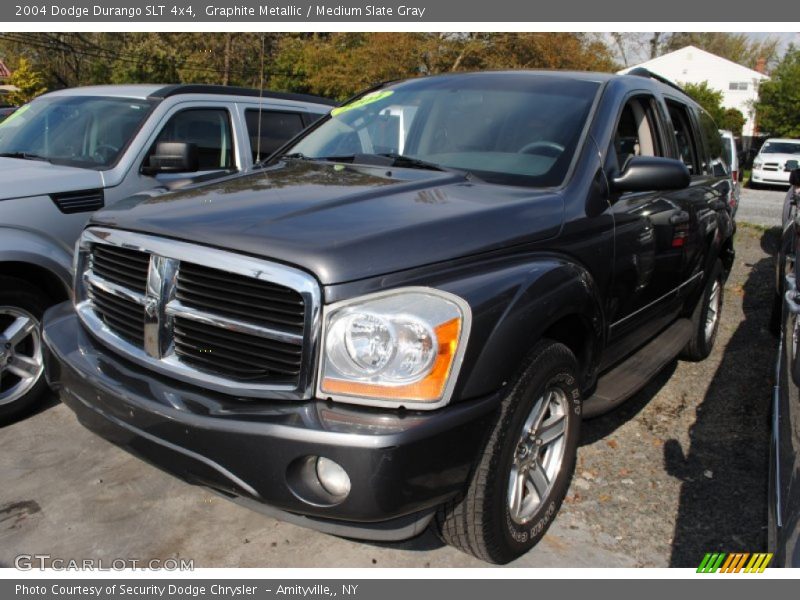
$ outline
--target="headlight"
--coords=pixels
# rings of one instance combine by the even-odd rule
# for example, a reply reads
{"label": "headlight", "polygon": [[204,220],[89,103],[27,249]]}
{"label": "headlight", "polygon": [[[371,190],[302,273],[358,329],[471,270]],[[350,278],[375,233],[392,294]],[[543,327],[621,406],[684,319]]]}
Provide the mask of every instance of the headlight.
{"label": "headlight", "polygon": [[763,161],[756,159],[753,163],[753,168],[756,169],[761,169],[763,165]]}
{"label": "headlight", "polygon": [[461,362],[469,333],[471,314],[469,306],[463,299],[448,293],[428,288],[403,288],[362,297],[332,305],[326,309],[323,328],[324,334],[318,390],[318,396],[347,402],[390,407],[405,406],[410,407],[435,408],[448,402]]}

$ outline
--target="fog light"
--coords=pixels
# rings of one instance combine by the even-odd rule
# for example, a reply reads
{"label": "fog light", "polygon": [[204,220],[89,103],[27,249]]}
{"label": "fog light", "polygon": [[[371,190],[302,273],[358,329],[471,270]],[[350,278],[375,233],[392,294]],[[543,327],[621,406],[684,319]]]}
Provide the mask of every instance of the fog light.
{"label": "fog light", "polygon": [[322,457],[318,457],[316,461],[316,473],[320,483],[325,490],[332,495],[340,497],[348,494],[351,488],[351,483],[349,477],[344,469],[337,463],[329,459]]}

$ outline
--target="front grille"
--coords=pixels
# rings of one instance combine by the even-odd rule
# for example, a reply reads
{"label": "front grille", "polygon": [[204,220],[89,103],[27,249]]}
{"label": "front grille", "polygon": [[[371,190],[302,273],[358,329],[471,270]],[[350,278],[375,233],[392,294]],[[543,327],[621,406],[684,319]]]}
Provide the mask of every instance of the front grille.
{"label": "front grille", "polygon": [[302,296],[294,290],[277,284],[191,263],[182,262],[178,273],[176,291],[176,297],[186,306],[209,311],[215,314],[300,334],[303,330],[305,309]]}
{"label": "front grille", "polygon": [[113,331],[125,340],[138,345],[143,345],[144,339],[144,324],[145,314],[143,306],[125,298],[107,292],[93,285],[89,285],[88,294],[94,306],[95,311],[103,322]]}
{"label": "front grille", "polygon": [[140,251],[100,244],[96,244],[93,249],[91,257],[91,268],[93,273],[110,282],[145,294],[150,258],[148,254]]}
{"label": "front grille", "polygon": [[302,356],[300,347],[295,345],[262,338],[253,335],[222,329],[176,316],[174,323],[174,334],[175,352],[182,360],[199,368],[240,381],[280,381],[286,383],[295,383],[300,373]]}
{"label": "front grille", "polygon": [[82,236],[78,261],[80,277],[75,297],[78,311],[92,333],[124,355],[169,376],[240,397],[267,397],[281,399],[311,398],[316,330],[320,314],[320,291],[315,279],[297,269],[216,249],[143,235],[101,228],[89,228]]}

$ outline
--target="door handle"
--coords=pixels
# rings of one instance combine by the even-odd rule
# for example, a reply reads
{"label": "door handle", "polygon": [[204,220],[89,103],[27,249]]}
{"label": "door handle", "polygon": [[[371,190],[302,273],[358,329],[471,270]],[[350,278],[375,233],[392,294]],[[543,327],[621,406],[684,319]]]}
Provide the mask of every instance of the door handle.
{"label": "door handle", "polygon": [[687,223],[690,221],[690,214],[684,211],[680,211],[669,218],[669,223],[675,225]]}

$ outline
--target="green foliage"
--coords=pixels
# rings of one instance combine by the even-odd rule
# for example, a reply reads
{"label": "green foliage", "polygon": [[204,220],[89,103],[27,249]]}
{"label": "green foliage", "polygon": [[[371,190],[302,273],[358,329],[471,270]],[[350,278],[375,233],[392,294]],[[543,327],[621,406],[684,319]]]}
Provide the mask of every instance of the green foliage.
{"label": "green foliage", "polygon": [[16,69],[13,71],[8,83],[18,88],[18,91],[11,92],[7,97],[7,101],[13,105],[21,105],[27,103],[37,96],[47,91],[45,84],[45,79],[43,75],[31,65],[27,59],[21,58],[18,62]]}
{"label": "green foliage", "polygon": [[800,49],[790,46],[785,56],[771,73],[771,80],[760,83],[759,98],[755,105],[760,131],[772,136],[796,138],[800,137]]}
{"label": "green foliage", "polygon": [[725,114],[725,110],[722,106],[723,93],[710,87],[706,81],[697,84],[691,83],[681,84],[681,86],[686,93],[705,109],[714,120],[717,125],[723,122]]}
{"label": "green foliage", "polygon": [[778,51],[781,41],[776,37],[770,37],[760,40],[754,40],[743,33],[717,32],[674,32],[667,37],[660,49],[662,53],[674,51],[689,45],[694,46],[752,69],[756,68],[759,60],[763,59],[768,67],[774,65],[778,58]]}
{"label": "green foliage", "polygon": [[746,119],[742,112],[734,108],[727,108],[724,112],[720,121],[717,122],[720,129],[730,130],[735,136],[741,136],[743,127],[746,121]]}
{"label": "green foliage", "polygon": [[316,93],[343,99],[364,88],[385,80],[462,70],[515,68],[544,68],[612,71],[617,68],[610,51],[599,36],[575,33],[442,33],[416,32],[334,33],[23,33],[0,33],[0,54],[8,59],[26,58],[42,74],[49,89],[104,83],[173,83],[188,82],[239,85],[258,88],[262,81],[267,87],[278,90]]}

